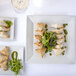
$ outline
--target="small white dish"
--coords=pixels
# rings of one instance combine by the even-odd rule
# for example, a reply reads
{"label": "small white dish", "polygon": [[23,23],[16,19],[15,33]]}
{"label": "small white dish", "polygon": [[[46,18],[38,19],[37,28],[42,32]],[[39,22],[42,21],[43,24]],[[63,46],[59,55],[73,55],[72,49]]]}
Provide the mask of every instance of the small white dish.
{"label": "small white dish", "polygon": [[[27,16],[27,38],[26,42],[27,40],[26,46],[27,44],[26,51],[26,63],[33,63],[36,64],[34,63],[41,64],[74,64],[75,62],[75,17],[71,16]],[[52,56],[50,56],[46,54],[45,55],[42,59],[38,53],[36,53],[35,49],[36,49],[34,45],[32,44],[35,42],[34,33],[35,35],[34,30],[36,30],[36,25],[39,21],[40,22],[48,24],[48,25],[53,24],[62,24],[67,23],[68,24],[67,28],[68,32],[67,45],[67,49],[64,56],[63,55],[57,56],[56,57],[53,53]]]}
{"label": "small white dish", "polygon": [[[18,59],[21,59],[21,64],[23,65],[23,69],[21,69],[19,74],[17,75],[23,75],[24,71],[24,47],[22,46],[8,46],[10,51],[10,55],[9,59],[11,59],[11,54],[13,51],[17,51],[18,53]],[[13,72],[9,69],[6,71],[4,71],[1,67],[0,70],[0,75],[15,75],[14,72]],[[0,46],[0,52],[4,47],[6,46]]]}
{"label": "small white dish", "polygon": [[0,38],[0,41],[6,41],[13,40],[14,39],[14,18],[6,17],[0,17],[0,24],[1,26],[1,21],[4,20],[10,20],[13,24],[10,28],[10,31],[8,32],[10,36],[10,38]]}

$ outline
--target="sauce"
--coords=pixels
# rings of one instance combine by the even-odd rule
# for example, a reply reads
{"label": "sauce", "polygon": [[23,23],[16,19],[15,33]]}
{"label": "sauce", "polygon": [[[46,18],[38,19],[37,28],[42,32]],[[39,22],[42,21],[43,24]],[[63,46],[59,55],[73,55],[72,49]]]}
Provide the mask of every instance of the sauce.
{"label": "sauce", "polygon": [[12,5],[13,3],[14,8],[21,9],[22,9],[26,8],[29,2],[29,0],[12,0]]}

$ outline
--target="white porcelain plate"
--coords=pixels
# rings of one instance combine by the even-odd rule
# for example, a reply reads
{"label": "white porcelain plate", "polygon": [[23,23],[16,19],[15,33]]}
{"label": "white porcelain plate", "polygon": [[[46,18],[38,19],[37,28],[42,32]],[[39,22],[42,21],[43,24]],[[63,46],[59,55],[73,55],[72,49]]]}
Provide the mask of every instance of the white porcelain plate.
{"label": "white porcelain plate", "polygon": [[[24,60],[25,62],[24,53],[24,47],[22,46],[8,46],[10,51],[10,58],[8,59],[11,59],[11,54],[13,51],[17,51],[18,53],[18,59],[21,59],[21,63],[23,66],[23,70],[21,69],[19,73],[19,75],[23,75],[24,71]],[[1,67],[0,70],[0,75],[15,75],[14,72],[13,72],[9,69],[6,71],[4,71]],[[4,47],[6,46],[0,46],[0,52]]]}
{"label": "white porcelain plate", "polygon": [[1,22],[3,20],[8,20],[12,22],[13,24],[10,28],[10,31],[8,33],[10,37],[11,38],[0,38],[0,41],[6,41],[13,40],[14,39],[14,18],[6,17],[0,17],[0,25],[2,25]]}
{"label": "white porcelain plate", "polygon": [[[71,64],[75,63],[75,17],[71,16],[27,16],[27,42],[26,46],[27,44],[26,51],[26,63],[34,63],[43,64],[41,63],[46,64]],[[45,54],[45,55],[42,59],[38,53],[36,53],[35,48],[36,50],[35,45],[32,44],[36,41],[34,37],[35,33],[35,32],[33,31],[37,29],[36,25],[39,21],[40,22],[48,24],[48,26],[51,24],[62,24],[67,23],[68,24],[67,28],[68,32],[67,41],[67,49],[64,56],[63,55],[57,56],[56,57],[53,53],[52,56],[50,56],[47,54]]]}

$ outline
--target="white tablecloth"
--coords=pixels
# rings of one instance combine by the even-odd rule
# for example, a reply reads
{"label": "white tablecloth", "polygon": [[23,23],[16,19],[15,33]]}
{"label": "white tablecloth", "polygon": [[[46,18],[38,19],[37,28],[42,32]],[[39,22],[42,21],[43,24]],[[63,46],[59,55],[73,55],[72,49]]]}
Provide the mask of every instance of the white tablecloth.
{"label": "white tablecloth", "polygon": [[[10,4],[10,0],[0,0],[0,16],[7,17],[14,17],[16,18],[15,23],[15,40],[10,42],[6,42],[0,41],[0,45],[22,45],[26,46],[26,19],[27,15],[76,15],[76,0],[30,0],[30,2],[28,8],[25,12],[20,14],[16,13],[12,7],[11,2]],[[25,64],[25,75],[23,76],[76,76],[76,64],[70,64],[68,65],[69,64],[66,65],[62,64],[64,65],[56,64],[58,65],[50,64]]]}

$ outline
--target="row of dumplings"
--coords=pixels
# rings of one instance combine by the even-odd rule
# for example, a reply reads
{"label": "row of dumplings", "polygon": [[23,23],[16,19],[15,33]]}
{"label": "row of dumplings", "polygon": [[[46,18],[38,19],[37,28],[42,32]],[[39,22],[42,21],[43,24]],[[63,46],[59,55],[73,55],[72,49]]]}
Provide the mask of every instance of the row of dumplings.
{"label": "row of dumplings", "polygon": [[[51,29],[51,31],[56,33],[57,39],[57,44],[54,49],[52,49],[57,57],[59,55],[66,50],[65,41],[65,35],[64,31],[65,27],[64,28],[63,24],[55,24],[53,25],[52,25],[49,27],[54,29]],[[34,43],[38,48],[37,50],[36,48],[36,52],[40,54],[41,57],[43,57],[46,51],[46,48],[44,48],[42,42],[41,44],[42,38],[42,37],[46,31],[45,28],[46,24],[42,23],[37,23],[37,27],[38,29],[34,31],[39,35],[35,35],[35,39],[36,38],[38,42]]]}
{"label": "row of dumplings", "polygon": [[1,21],[0,22],[0,38],[10,38],[9,34],[8,34],[10,30],[10,26],[12,25],[12,22],[7,20],[3,20]]}
{"label": "row of dumplings", "polygon": [[50,27],[55,29],[51,30],[51,31],[56,33],[58,39],[57,40],[57,44],[54,49],[52,49],[56,55],[57,56],[58,56],[64,52],[66,51],[66,46],[65,42],[66,44],[65,37],[65,31],[64,33],[65,27],[62,25],[64,24],[53,24],[55,25],[51,25]]}
{"label": "row of dumplings", "polygon": [[37,50],[36,48],[36,52],[39,53],[42,58],[43,58],[44,55],[46,51],[46,48],[44,48],[42,42],[41,44],[42,40],[42,37],[45,32],[46,32],[45,28],[46,24],[41,23],[37,23],[37,25],[38,29],[34,31],[39,35],[35,35],[35,39],[36,38],[38,42],[34,43],[38,48]]}

